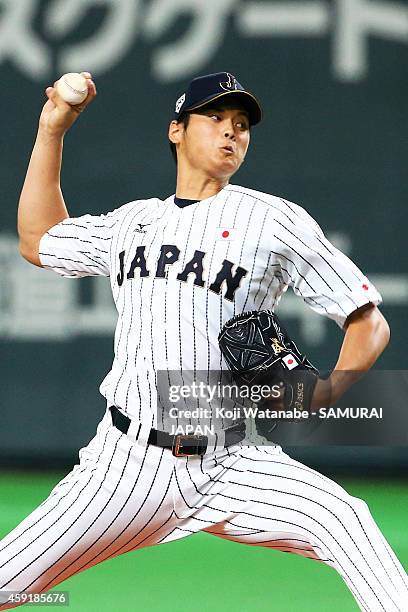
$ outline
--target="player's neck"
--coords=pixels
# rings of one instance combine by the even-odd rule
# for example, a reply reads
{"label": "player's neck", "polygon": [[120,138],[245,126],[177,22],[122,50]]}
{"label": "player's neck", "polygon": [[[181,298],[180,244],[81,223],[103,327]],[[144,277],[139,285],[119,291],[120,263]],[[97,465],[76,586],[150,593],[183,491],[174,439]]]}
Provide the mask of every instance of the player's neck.
{"label": "player's neck", "polygon": [[212,177],[204,176],[198,173],[188,173],[188,175],[182,172],[178,171],[177,178],[176,197],[183,199],[196,200],[203,200],[212,197],[221,191],[229,182],[228,178],[221,179]]}

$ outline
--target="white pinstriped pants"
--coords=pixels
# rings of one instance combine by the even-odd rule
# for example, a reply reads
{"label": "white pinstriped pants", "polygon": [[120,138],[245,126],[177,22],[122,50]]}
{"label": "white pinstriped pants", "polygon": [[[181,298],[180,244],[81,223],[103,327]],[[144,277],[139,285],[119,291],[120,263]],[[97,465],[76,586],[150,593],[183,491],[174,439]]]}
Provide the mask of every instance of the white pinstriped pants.
{"label": "white pinstriped pants", "polygon": [[[361,609],[370,612],[399,612],[408,610],[408,582],[407,575],[374,522],[365,503],[349,495],[336,483],[290,458],[278,447],[235,447],[202,457],[176,458],[167,450],[133,441],[113,427],[108,412],[98,427],[97,435],[80,453],[80,464],[56,486],[46,500],[0,542],[0,591],[44,592],[76,573],[112,557],[145,546],[172,541],[202,530],[220,537],[248,544],[268,547],[320,560],[334,567],[343,578]],[[14,606],[0,605],[0,611]]]}

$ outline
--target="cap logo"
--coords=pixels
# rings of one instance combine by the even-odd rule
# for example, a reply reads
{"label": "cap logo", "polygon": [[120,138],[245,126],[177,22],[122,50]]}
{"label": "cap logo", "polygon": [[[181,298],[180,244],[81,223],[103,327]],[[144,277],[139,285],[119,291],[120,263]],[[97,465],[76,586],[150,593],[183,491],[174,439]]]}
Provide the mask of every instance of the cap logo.
{"label": "cap logo", "polygon": [[176,102],[175,108],[175,112],[178,113],[179,113],[180,110],[184,103],[186,98],[186,94],[185,93],[181,95]]}
{"label": "cap logo", "polygon": [[227,91],[239,90],[238,89],[238,87],[237,82],[235,77],[229,73],[226,73],[227,77],[228,77],[228,81],[222,82],[219,83],[221,88]]}

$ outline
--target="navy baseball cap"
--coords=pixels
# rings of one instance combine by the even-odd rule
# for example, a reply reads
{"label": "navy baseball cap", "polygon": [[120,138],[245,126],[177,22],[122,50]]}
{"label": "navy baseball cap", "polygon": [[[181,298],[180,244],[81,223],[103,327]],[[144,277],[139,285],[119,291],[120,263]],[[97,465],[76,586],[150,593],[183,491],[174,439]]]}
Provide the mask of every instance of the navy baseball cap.
{"label": "navy baseball cap", "polygon": [[262,118],[262,110],[260,105],[255,96],[244,88],[231,73],[225,72],[220,72],[195,78],[190,83],[185,93],[180,96],[176,102],[174,119],[178,119],[185,112],[190,112],[205,106],[210,102],[229,95],[233,95],[239,97],[241,103],[248,113],[250,125],[254,125],[260,122]]}

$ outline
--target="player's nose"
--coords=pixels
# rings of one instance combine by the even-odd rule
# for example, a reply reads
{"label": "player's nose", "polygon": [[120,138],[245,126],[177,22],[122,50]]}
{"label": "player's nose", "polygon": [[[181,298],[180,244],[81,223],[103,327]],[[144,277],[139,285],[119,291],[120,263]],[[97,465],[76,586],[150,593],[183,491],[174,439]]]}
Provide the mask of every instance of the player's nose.
{"label": "player's nose", "polygon": [[235,132],[233,122],[230,120],[226,120],[226,122],[224,128],[224,136],[227,138],[235,137]]}

